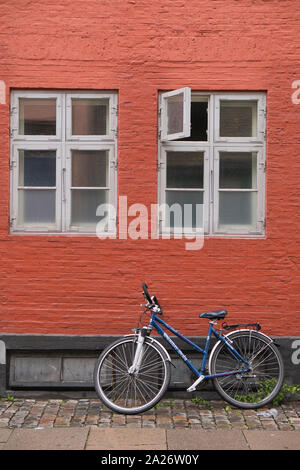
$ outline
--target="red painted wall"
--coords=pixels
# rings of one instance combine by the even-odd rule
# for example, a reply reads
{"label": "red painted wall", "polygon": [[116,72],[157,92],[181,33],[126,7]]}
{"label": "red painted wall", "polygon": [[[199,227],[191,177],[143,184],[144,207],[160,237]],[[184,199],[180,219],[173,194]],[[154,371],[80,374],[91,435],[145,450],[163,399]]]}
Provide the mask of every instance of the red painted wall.
{"label": "red painted wall", "polygon": [[[266,331],[281,336],[300,335],[300,237],[299,205],[300,157],[299,132],[300,106],[291,102],[293,80],[300,80],[299,42],[300,4],[298,0],[241,1],[181,0],[48,0],[1,0],[0,77],[7,85],[7,104],[0,106],[0,243],[1,266],[0,287],[0,331],[10,333],[121,334],[138,325],[141,281],[147,281],[151,291],[156,293],[164,308],[166,320],[190,335],[204,335],[207,323],[197,317],[199,312],[215,308],[228,308],[230,321],[259,320]],[[118,194],[128,196],[128,204],[139,202],[149,205],[157,202],[157,115],[158,91],[178,88],[189,85],[193,90],[267,91],[267,194],[266,198],[267,234],[265,239],[207,238],[201,251],[185,251],[184,240],[100,240],[96,237],[56,235],[9,235],[9,94],[11,89],[113,89],[119,91]]]}

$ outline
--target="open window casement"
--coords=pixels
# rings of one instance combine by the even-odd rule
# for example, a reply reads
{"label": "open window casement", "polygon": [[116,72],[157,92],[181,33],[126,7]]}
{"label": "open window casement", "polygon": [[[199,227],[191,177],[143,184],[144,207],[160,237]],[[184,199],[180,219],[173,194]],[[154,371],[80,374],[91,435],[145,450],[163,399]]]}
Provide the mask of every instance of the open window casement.
{"label": "open window casement", "polygon": [[169,92],[161,94],[161,141],[168,141],[190,137],[191,129],[191,88],[186,87]]}

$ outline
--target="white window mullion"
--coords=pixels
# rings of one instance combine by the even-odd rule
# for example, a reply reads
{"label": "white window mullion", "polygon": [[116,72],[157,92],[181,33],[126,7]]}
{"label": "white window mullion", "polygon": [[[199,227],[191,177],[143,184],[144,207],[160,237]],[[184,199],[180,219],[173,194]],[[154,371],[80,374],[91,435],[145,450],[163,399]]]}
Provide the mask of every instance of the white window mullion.
{"label": "white window mullion", "polygon": [[219,213],[219,153],[217,149],[214,149],[212,156],[212,161],[210,179],[212,200],[211,201],[211,206],[213,218],[212,225],[212,233],[218,233]]}
{"label": "white window mullion", "polygon": [[62,228],[62,232],[66,232],[68,229],[68,210],[70,197],[69,192],[69,180],[70,176],[69,159],[69,152],[67,146],[64,144],[62,147],[62,162],[60,178],[61,184],[61,206]]}
{"label": "white window mullion", "polygon": [[215,111],[215,96],[211,94],[209,101],[209,133],[208,137],[209,145],[208,153],[207,178],[207,205],[208,229],[208,233],[211,235],[214,231],[214,222],[215,218],[214,209],[214,203],[215,199],[214,192],[214,155],[214,133]]}
{"label": "white window mullion", "polygon": [[62,225],[63,221],[61,204],[61,200],[62,196],[61,197],[62,189],[61,174],[63,162],[63,156],[62,151],[63,147],[62,144],[59,144],[58,147],[56,163],[56,217],[57,229],[58,231],[62,231]]}

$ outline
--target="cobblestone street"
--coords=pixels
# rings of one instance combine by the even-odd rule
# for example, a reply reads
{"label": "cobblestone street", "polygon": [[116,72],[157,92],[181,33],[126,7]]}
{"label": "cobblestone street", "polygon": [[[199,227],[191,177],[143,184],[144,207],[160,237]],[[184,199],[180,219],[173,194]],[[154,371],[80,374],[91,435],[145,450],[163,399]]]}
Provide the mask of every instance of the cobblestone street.
{"label": "cobblestone street", "polygon": [[277,407],[277,416],[264,417],[260,414],[270,408],[265,408],[257,410],[242,410],[231,407],[223,401],[211,401],[207,404],[198,404],[190,400],[164,399],[154,408],[142,414],[136,415],[124,415],[113,413],[97,399],[68,399],[64,400],[56,399],[43,400],[37,399],[23,399],[7,400],[1,399],[0,404],[0,428],[45,428],[93,426],[98,427],[157,428],[171,429],[176,428],[218,430],[226,429],[253,430],[279,430],[283,431],[300,430],[300,401],[288,402]]}

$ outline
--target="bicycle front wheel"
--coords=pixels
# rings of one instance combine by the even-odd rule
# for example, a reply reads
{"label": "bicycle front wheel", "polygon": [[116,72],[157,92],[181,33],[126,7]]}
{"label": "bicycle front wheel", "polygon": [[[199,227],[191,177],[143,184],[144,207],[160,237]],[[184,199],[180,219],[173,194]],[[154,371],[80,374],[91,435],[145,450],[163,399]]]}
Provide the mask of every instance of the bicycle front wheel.
{"label": "bicycle front wheel", "polygon": [[143,412],[151,408],[161,399],[169,384],[170,378],[170,368],[168,359],[163,349],[159,344],[152,342],[149,338],[145,338],[142,360],[138,372],[133,374],[128,372],[133,362],[137,345],[137,336],[123,338],[115,342],[103,351],[96,363],[94,371],[94,381],[96,392],[105,405],[114,411],[125,414],[135,414]]}
{"label": "bicycle front wheel", "polygon": [[250,369],[246,372],[238,372],[246,368],[244,363],[233,356],[231,351],[223,342],[219,342],[211,353],[209,368],[211,374],[224,374],[231,371],[231,374],[218,377],[213,379],[215,387],[223,399],[233,405],[242,408],[252,409],[264,406],[273,400],[279,392],[282,386],[284,375],[284,368],[282,359],[278,350],[269,337],[256,331],[248,330],[241,330],[229,334],[227,337],[237,352],[248,362]]}

